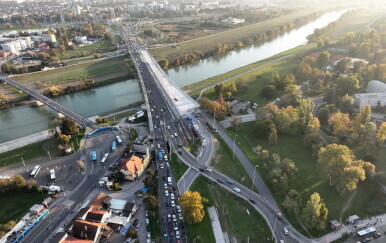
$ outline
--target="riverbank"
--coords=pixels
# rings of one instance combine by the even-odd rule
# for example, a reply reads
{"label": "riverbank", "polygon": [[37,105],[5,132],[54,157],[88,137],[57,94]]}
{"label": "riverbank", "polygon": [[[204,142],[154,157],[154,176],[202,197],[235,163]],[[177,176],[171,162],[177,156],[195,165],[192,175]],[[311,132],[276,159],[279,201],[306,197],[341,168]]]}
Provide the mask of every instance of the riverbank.
{"label": "riverbank", "polygon": [[[136,77],[135,72],[130,59],[126,56],[117,56],[119,57],[104,58],[97,60],[90,61],[79,64],[62,67],[52,70],[12,76],[12,78],[21,83],[42,93],[46,92],[53,86],[57,87],[59,90],[63,91],[62,94],[66,94],[88,89],[121,81]],[[25,94],[18,91],[18,90],[7,84],[0,84],[1,93],[7,98],[8,102],[3,108],[9,108],[19,105],[28,104],[29,97]],[[82,82],[87,79],[92,79],[95,83],[92,85],[83,85]]]}
{"label": "riverbank", "polygon": [[[220,44],[228,46],[237,47],[247,46],[257,42],[261,44],[279,35],[295,28],[298,28],[319,17],[323,14],[336,9],[336,6],[324,6],[321,8],[309,8],[303,11],[273,19],[241,27],[211,35],[184,42],[174,44],[173,46],[164,47],[150,50],[151,54],[159,61],[163,59],[169,60],[169,66],[175,65],[174,64],[173,60],[180,59],[180,63],[183,63],[182,57],[188,57],[187,63],[200,59],[192,58],[202,55],[205,57],[211,56],[216,49]],[[241,42],[241,46],[238,44],[236,45],[237,42]],[[220,54],[223,50],[218,50]]]}

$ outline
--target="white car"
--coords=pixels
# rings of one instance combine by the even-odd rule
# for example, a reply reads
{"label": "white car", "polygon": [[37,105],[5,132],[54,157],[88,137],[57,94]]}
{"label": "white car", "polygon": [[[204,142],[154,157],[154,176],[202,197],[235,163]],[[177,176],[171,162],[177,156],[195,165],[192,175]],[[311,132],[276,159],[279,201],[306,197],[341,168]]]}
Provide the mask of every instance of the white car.
{"label": "white car", "polygon": [[169,195],[168,191],[166,189],[165,191],[165,196],[168,197]]}
{"label": "white car", "polygon": [[174,136],[177,137],[177,133],[174,133]]}
{"label": "white car", "polygon": [[209,172],[212,172],[213,170],[209,168],[207,168],[208,173]]}
{"label": "white car", "polygon": [[176,215],[173,214],[172,217],[173,222],[176,222],[177,220]]}
{"label": "white car", "polygon": [[166,166],[169,167],[170,166],[169,162],[166,162]]}
{"label": "white car", "polygon": [[171,202],[171,206],[173,207],[177,206],[175,204],[175,201],[173,199]]}
{"label": "white car", "polygon": [[181,220],[183,220],[183,217],[181,213],[179,213],[179,220],[183,221]]}
{"label": "white car", "polygon": [[234,189],[235,192],[239,193],[240,191],[240,189],[236,187]]}
{"label": "white car", "polygon": [[175,198],[173,193],[170,193],[170,197],[173,201]]}
{"label": "white car", "polygon": [[176,208],[177,208],[177,212],[180,213],[181,213],[181,209],[180,205],[177,205]]}
{"label": "white car", "polygon": [[170,126],[167,126],[167,129],[170,129]]}
{"label": "white car", "polygon": [[283,228],[285,234],[288,235],[289,233],[288,229],[285,227],[284,226],[284,230]]}
{"label": "white car", "polygon": [[178,231],[176,231],[175,235],[178,240],[180,237],[180,232]]}
{"label": "white car", "polygon": [[284,243],[284,240],[281,240],[278,242],[283,243]]}
{"label": "white car", "polygon": [[164,183],[164,188],[167,189],[168,185],[167,187],[167,183]]}
{"label": "white car", "polygon": [[174,135],[171,135],[171,138],[174,138]]}
{"label": "white car", "polygon": [[161,170],[162,169],[164,168],[164,164],[162,162],[160,165]]}

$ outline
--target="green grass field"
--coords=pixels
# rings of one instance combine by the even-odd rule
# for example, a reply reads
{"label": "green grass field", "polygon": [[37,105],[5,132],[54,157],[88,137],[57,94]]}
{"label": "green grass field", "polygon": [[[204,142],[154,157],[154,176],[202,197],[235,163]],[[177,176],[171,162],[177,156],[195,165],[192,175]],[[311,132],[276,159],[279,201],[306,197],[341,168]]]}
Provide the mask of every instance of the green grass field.
{"label": "green grass field", "polygon": [[[334,187],[330,187],[327,180],[321,177],[315,164],[316,160],[312,155],[311,150],[303,146],[303,141],[301,137],[291,136],[279,134],[277,145],[269,145],[267,141],[256,137],[253,132],[253,122],[243,124],[237,134],[240,142],[239,146],[251,162],[259,165],[258,169],[260,174],[269,186],[267,175],[270,168],[265,168],[263,164],[258,160],[257,155],[252,149],[258,145],[268,150],[270,154],[277,153],[283,158],[289,158],[293,160],[299,170],[289,180],[289,188],[298,191],[301,195],[303,202],[307,201],[312,193],[318,192],[326,204],[329,211],[329,219],[340,219],[340,213],[346,203],[350,199],[351,193],[342,196],[337,193]],[[357,193],[351,205],[343,215],[342,220],[346,219],[348,215],[356,214],[362,216],[369,216],[365,211],[365,206],[371,195],[370,190],[367,190],[365,184],[359,182]],[[300,232],[305,233],[301,228],[294,215],[288,213],[287,217],[290,221]],[[329,230],[325,230],[316,232],[311,230],[310,232],[315,238],[329,232]],[[281,204],[284,200],[284,196],[278,193],[273,192],[277,201]],[[233,137],[235,133],[232,129],[227,132]],[[386,156],[383,153],[378,156]]]}
{"label": "green grass field", "polygon": [[28,211],[30,207],[37,203],[41,203],[47,195],[42,193],[34,192],[19,192],[17,193],[2,194],[0,197],[0,205],[1,203],[0,212],[0,224],[4,224],[11,220],[20,220]]}
{"label": "green grass field", "polygon": [[377,5],[376,7],[362,8],[361,11],[357,11],[355,14],[351,14],[343,19],[344,21],[338,22],[340,23],[333,28],[328,29],[325,33],[321,35],[321,38],[328,37],[332,40],[337,40],[341,39],[345,36],[347,32],[357,32],[366,29],[368,24],[379,17],[379,16],[385,12],[385,7],[382,5]]}
{"label": "green grass field", "polygon": [[221,137],[216,134],[215,139],[218,144],[218,149],[212,160],[211,164],[215,169],[231,178],[233,180],[237,181],[241,183],[245,186],[249,188],[252,186],[252,181],[249,177],[239,161],[235,156],[233,159],[233,152],[231,148],[227,145]]}
{"label": "green grass field", "polygon": [[[219,220],[223,231],[227,232],[230,238],[235,237],[238,242],[247,242],[247,238],[249,237],[250,242],[267,242],[267,238],[271,237],[270,231],[264,220],[252,206],[247,202],[239,198],[203,176],[199,176],[190,188],[193,191],[197,191],[209,200],[208,206],[215,206],[219,214]],[[205,238],[201,238],[201,242],[213,242],[209,236],[213,234],[208,215],[203,218],[209,219],[196,225],[188,225],[187,231],[190,240],[191,240],[198,235],[205,236]],[[189,233],[193,230],[194,234]],[[200,228],[197,227],[201,224]],[[247,212],[248,209],[249,215]]]}
{"label": "green grass field", "polygon": [[75,58],[79,57],[92,55],[94,53],[101,53],[113,51],[115,49],[115,45],[109,41],[101,40],[99,41],[91,44],[80,46],[73,50],[67,50],[57,56],[61,59],[66,59]]}
{"label": "green grass field", "polygon": [[330,5],[321,5],[317,6],[314,6],[298,12],[273,19],[241,27],[227,31],[204,37],[181,43],[175,45],[179,48],[165,47],[151,50],[151,53],[157,60],[164,59],[167,57],[176,57],[183,56],[187,54],[192,53],[197,50],[204,52],[213,48],[214,48],[217,43],[233,43],[238,40],[247,38],[259,33],[267,31],[279,26],[295,20],[296,19],[309,15],[317,11],[326,11],[334,7]]}
{"label": "green grass field", "polygon": [[45,87],[46,86],[54,85],[71,82],[84,78],[89,77],[94,78],[95,82],[102,81],[104,80],[98,79],[98,77],[103,76],[109,78],[105,76],[110,75],[114,77],[118,75],[124,76],[129,74],[128,63],[124,60],[127,60],[127,57],[116,57],[112,58],[104,59],[100,60],[96,60],[86,63],[70,66],[48,71],[28,74],[24,75],[19,75],[13,76],[14,79],[24,84],[33,84],[38,87],[41,86]]}
{"label": "green grass field", "polygon": [[172,172],[177,182],[178,181],[179,181],[182,176],[186,171],[188,168],[188,166],[181,161],[175,153],[174,152],[171,156],[170,165]]}
{"label": "green grass field", "polygon": [[[44,151],[43,146],[48,141],[43,141],[41,142],[37,142],[8,152],[2,153],[0,155],[0,167],[16,163],[22,162],[21,157],[23,157],[24,161],[30,160],[33,159],[44,156],[47,156],[47,153]],[[54,140],[47,140],[52,142]]]}

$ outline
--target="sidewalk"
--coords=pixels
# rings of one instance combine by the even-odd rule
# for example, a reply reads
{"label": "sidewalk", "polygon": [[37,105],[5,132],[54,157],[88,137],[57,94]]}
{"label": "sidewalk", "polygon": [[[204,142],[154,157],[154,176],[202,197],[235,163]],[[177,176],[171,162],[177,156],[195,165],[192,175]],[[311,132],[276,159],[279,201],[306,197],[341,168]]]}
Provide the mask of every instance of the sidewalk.
{"label": "sidewalk", "polygon": [[225,243],[224,236],[223,238],[223,234],[219,220],[216,208],[212,206],[207,208],[212,225],[213,231],[216,241],[216,243]]}

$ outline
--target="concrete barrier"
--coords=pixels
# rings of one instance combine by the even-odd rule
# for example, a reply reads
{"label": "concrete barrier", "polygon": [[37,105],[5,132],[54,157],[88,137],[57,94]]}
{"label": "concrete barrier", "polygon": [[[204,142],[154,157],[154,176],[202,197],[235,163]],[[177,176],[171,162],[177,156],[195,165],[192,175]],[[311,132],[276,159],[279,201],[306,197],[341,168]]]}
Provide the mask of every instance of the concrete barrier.
{"label": "concrete barrier", "polygon": [[54,133],[50,130],[46,130],[41,132],[27,136],[13,140],[6,142],[0,144],[0,153],[6,152],[15,149],[34,143],[42,141],[47,139],[53,137]]}

